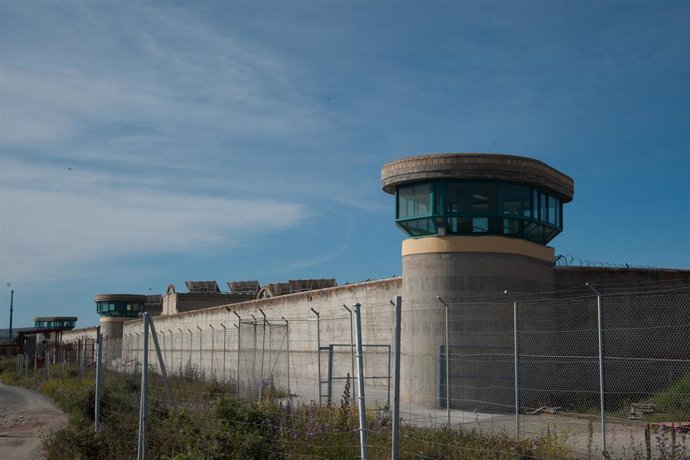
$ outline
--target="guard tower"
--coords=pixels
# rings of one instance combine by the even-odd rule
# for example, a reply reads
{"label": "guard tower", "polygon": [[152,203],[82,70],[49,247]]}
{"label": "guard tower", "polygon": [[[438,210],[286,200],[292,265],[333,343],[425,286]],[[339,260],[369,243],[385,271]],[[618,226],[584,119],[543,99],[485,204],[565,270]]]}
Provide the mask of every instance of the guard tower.
{"label": "guard tower", "polygon": [[101,317],[99,322],[101,326],[101,332],[104,337],[115,338],[121,338],[123,334],[123,322],[141,316],[145,310],[145,305],[148,299],[146,295],[126,294],[100,294],[95,296],[94,300],[96,304],[98,313]]}
{"label": "guard tower", "polygon": [[[563,230],[563,204],[573,200],[573,180],[540,161],[524,157],[497,154],[454,153],[417,156],[394,161],[384,165],[381,174],[382,189],[396,197],[396,225],[410,237],[402,242],[403,309],[401,390],[403,399],[425,407],[445,406],[441,362],[444,358],[444,301],[449,307],[449,323],[452,334],[449,341],[452,366],[454,353],[466,353],[474,347],[490,345],[498,352],[512,345],[512,335],[490,337],[473,334],[476,324],[493,324],[497,330],[512,330],[512,315],[509,310],[497,311],[480,307],[480,298],[497,297],[507,290],[520,293],[552,291],[554,287],[554,250],[546,245]],[[503,365],[499,360],[476,362],[459,369],[451,369],[451,406],[459,408],[478,408],[458,402],[472,400],[493,402],[492,410],[500,410],[502,403],[511,401],[512,381],[503,387],[490,379],[501,365],[511,366],[512,357]],[[467,301],[478,300],[477,308],[466,308]],[[461,386],[464,397],[453,397]]]}

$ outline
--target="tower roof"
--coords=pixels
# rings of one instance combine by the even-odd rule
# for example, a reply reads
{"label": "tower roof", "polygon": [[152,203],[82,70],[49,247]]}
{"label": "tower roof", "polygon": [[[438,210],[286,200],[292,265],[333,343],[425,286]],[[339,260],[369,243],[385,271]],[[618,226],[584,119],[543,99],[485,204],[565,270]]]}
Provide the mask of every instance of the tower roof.
{"label": "tower roof", "polygon": [[557,196],[564,202],[569,202],[573,199],[574,187],[573,179],[542,162],[531,158],[512,155],[488,153],[445,153],[414,156],[393,161],[385,164],[381,172],[381,179],[382,189],[388,193],[394,193],[397,186],[408,183],[437,179],[494,179],[522,183],[536,186]]}

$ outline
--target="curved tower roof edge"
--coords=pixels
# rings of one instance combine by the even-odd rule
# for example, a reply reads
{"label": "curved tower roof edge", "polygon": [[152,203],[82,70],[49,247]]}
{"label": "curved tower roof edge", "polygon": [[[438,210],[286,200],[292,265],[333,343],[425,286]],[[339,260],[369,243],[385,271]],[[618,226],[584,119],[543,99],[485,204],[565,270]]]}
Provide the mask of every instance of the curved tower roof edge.
{"label": "curved tower roof edge", "polygon": [[565,202],[571,202],[574,192],[574,183],[573,179],[539,160],[531,158],[513,155],[490,153],[444,153],[438,154],[418,155],[395,160],[385,164],[381,172],[381,182],[383,191],[391,194],[395,192],[395,187],[406,183],[437,179],[495,179],[530,184],[552,192]]}

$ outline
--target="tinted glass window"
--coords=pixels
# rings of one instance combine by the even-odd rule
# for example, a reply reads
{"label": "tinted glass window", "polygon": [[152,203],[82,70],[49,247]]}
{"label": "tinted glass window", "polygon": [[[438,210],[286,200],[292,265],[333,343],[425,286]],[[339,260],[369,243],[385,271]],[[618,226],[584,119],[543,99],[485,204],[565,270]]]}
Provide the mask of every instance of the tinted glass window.
{"label": "tinted glass window", "polygon": [[436,230],[430,218],[425,219],[420,219],[408,221],[402,223],[403,227],[413,236],[427,235],[431,233],[436,233]]}
{"label": "tinted glass window", "polygon": [[431,184],[420,184],[398,188],[398,217],[401,218],[418,215],[428,215],[431,211]]}
{"label": "tinted glass window", "polygon": [[539,193],[540,207],[540,220],[543,221],[547,221],[547,196],[543,193]]}
{"label": "tinted glass window", "polygon": [[503,233],[509,235],[514,235],[519,233],[521,228],[521,221],[516,219],[503,219]]}
{"label": "tinted glass window", "polygon": [[498,194],[497,192],[498,188],[496,183],[476,183],[472,185],[472,208],[473,212],[489,212],[497,210],[497,198]]}
{"label": "tinted glass window", "polygon": [[461,212],[471,212],[470,191],[470,183],[455,182],[451,182],[446,185],[446,212],[452,213]]}
{"label": "tinted glass window", "polygon": [[[398,223],[410,236],[425,236],[441,234],[472,235],[500,235],[530,240],[544,245],[558,234],[562,225],[562,204],[559,198],[550,196],[537,188],[524,184],[508,182],[481,180],[440,180],[400,187],[397,189]],[[557,227],[554,231],[548,227]]]}
{"label": "tinted glass window", "polygon": [[550,224],[557,225],[558,221],[557,208],[558,210],[558,202],[557,198],[548,195],[548,221]]}
{"label": "tinted glass window", "polygon": [[504,214],[519,216],[529,216],[530,212],[530,189],[528,186],[517,184],[503,184],[503,208]]}
{"label": "tinted glass window", "polygon": [[473,233],[484,233],[489,231],[489,219],[486,217],[476,217],[472,219],[472,229]]}

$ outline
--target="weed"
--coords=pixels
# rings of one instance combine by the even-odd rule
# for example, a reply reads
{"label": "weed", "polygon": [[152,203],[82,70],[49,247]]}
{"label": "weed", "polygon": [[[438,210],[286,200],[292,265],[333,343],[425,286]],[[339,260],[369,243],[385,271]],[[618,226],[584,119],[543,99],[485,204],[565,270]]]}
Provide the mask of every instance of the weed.
{"label": "weed", "polygon": [[669,416],[676,418],[686,416],[690,411],[690,373],[686,373],[676,380],[666,388],[658,392],[651,398],[651,402],[656,405]]}
{"label": "weed", "polygon": [[[276,397],[281,392],[269,378],[264,384],[262,401],[240,401],[235,398],[235,383],[208,382],[192,367],[184,375],[171,377],[170,382],[179,407],[169,407],[161,376],[150,374],[149,421],[147,433],[148,453],[150,459],[200,460],[260,458],[356,458],[359,454],[358,420],[351,396],[352,380],[348,375],[339,406],[279,402]],[[94,458],[125,459],[135,457],[138,425],[139,383],[140,375],[105,372],[102,384],[101,433],[93,434],[93,377],[88,375],[81,379],[55,368],[54,379],[41,383],[41,390],[52,396],[71,415],[68,428],[44,437],[47,459],[77,459]],[[550,430],[538,437],[517,440],[505,434],[489,435],[474,432],[402,425],[400,435],[400,451],[403,457],[492,459],[569,458],[565,436]],[[368,410],[367,419],[370,458],[375,459],[390,458],[391,418],[389,410]],[[34,385],[32,379],[24,379],[25,384]]]}

